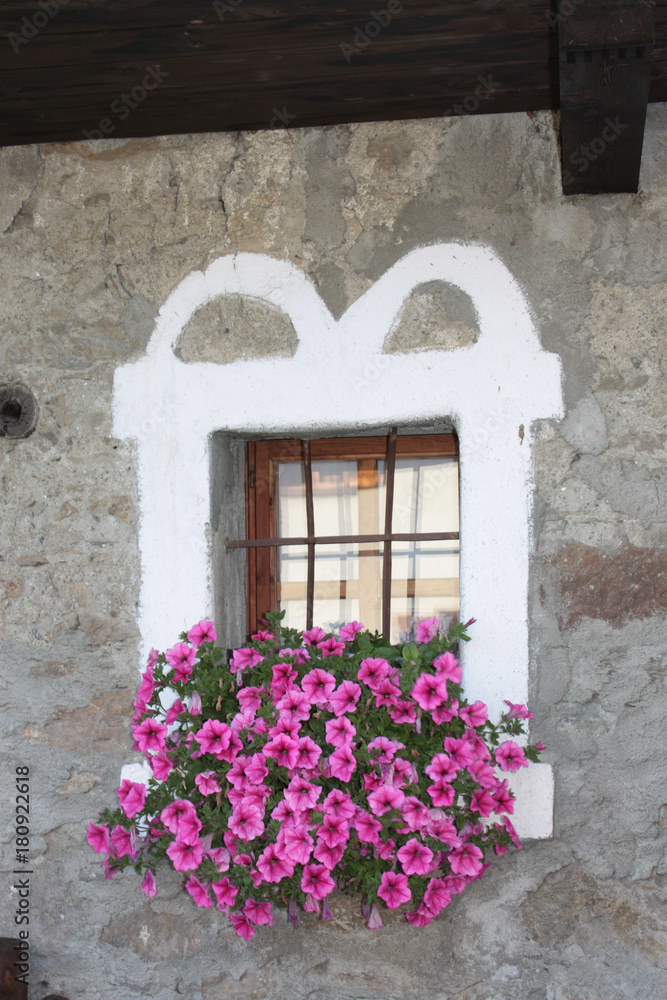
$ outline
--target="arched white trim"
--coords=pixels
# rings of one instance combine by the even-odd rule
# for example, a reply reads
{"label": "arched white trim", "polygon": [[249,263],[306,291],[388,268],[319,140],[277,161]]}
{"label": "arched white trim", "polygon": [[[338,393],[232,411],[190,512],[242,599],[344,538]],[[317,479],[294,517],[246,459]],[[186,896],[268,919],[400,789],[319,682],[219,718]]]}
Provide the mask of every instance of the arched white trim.
{"label": "arched white trim", "polygon": [[[193,272],[178,285],[161,309],[144,358],[116,369],[114,389],[114,434],[137,440],[141,512],[140,533],[142,572],[140,624],[144,647],[170,645],[179,632],[213,610],[207,526],[210,516],[209,439],[214,431],[260,436],[266,434],[330,433],[343,428],[418,423],[450,417],[459,432],[461,473],[461,615],[477,617],[473,640],[464,655],[466,689],[500,714],[503,698],[526,703],[528,692],[528,640],[527,597],[532,479],[531,432],[535,419],[562,416],[560,358],[542,349],[525,297],[512,275],[491,248],[451,243],[418,248],[397,262],[336,322],[307,276],[293,265],[259,254],[241,253],[217,259],[203,272]],[[294,357],[238,361],[225,365],[182,362],[172,352],[178,337],[195,311],[216,297],[231,294],[249,295],[282,309],[291,319],[300,343]],[[406,300],[416,285],[435,280],[450,282],[471,296],[481,333],[475,345],[454,350],[385,355],[382,344],[399,320]],[[534,773],[532,795],[541,805],[519,822],[526,835],[549,836],[551,769],[541,766]]]}

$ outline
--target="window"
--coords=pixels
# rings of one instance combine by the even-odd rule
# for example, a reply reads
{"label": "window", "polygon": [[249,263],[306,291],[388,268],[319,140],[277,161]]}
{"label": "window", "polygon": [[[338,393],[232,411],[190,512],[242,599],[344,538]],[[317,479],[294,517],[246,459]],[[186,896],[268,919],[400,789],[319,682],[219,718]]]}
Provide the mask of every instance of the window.
{"label": "window", "polygon": [[248,627],[254,632],[269,609],[286,610],[285,623],[300,630],[318,624],[332,631],[348,620],[361,620],[366,627],[389,633],[393,641],[405,641],[413,636],[415,622],[434,615],[453,622],[458,618],[459,603],[458,443],[454,434],[400,435],[393,428],[387,437],[334,438],[305,441],[290,439],[257,441],[247,444],[247,540],[228,543],[230,547],[248,549]]}

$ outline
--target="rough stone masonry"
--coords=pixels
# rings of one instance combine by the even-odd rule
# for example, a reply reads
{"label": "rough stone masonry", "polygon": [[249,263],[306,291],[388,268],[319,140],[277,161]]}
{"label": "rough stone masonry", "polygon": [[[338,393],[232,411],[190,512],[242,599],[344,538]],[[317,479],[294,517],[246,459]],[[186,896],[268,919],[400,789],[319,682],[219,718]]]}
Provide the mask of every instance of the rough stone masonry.
{"label": "rough stone masonry", "polygon": [[[12,791],[16,766],[29,766],[31,790],[31,1000],[56,992],[75,1000],[188,999],[207,1000],[640,1000],[667,995],[667,791],[664,736],[667,587],[667,390],[667,107],[649,107],[639,194],[562,197],[556,121],[549,114],[488,116],[328,128],[20,147],[0,150],[0,217],[2,269],[0,382],[27,385],[40,407],[36,430],[26,439],[1,439],[2,756],[2,935],[14,935]],[[554,836],[503,858],[429,927],[418,931],[389,914],[383,931],[367,932],[355,908],[335,899],[332,925],[305,918],[295,933],[283,918],[245,945],[219,912],[196,910],[175,876],[162,875],[160,896],[145,902],[130,872],[107,883],[85,837],[86,823],[113,800],[121,765],[133,760],[129,726],[138,674],[136,610],[139,576],[136,469],[133,448],[111,437],[111,391],[114,367],[143,353],[158,308],[184,276],[223,254],[246,249],[289,260],[311,275],[331,311],[338,316],[394,262],[416,246],[441,240],[480,241],[494,248],[526,291],[544,347],[563,359],[566,417],[537,426],[530,594],[533,737],[545,742],[556,780]],[[294,330],[277,311],[231,297],[198,313],[182,337],[181,357],[219,361],[294,352]],[[387,350],[451,349],[476,339],[476,317],[465,295],[436,282],[416,289]]]}

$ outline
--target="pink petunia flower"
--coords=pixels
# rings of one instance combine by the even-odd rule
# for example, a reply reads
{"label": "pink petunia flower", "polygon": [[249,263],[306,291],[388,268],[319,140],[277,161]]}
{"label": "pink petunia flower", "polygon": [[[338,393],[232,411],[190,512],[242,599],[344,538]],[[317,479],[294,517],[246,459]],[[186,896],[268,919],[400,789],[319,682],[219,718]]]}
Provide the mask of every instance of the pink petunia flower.
{"label": "pink petunia flower", "polygon": [[423,898],[423,904],[436,916],[445,908],[450,904],[452,896],[446,885],[444,879],[436,878],[432,878],[429,883]]}
{"label": "pink petunia flower", "polygon": [[413,724],[416,720],[416,709],[413,702],[403,699],[399,699],[391,709],[389,714],[392,721],[398,724]]}
{"label": "pink petunia flower", "polygon": [[338,747],[329,758],[329,762],[332,776],[344,782],[349,782],[352,775],[357,767],[357,763],[351,748],[347,745]]}
{"label": "pink petunia flower", "polygon": [[224,847],[210,848],[207,853],[208,857],[214,862],[217,871],[221,873],[229,870],[231,859],[230,852]]}
{"label": "pink petunia flower", "polygon": [[137,692],[136,698],[147,704],[151,699],[154,692],[155,684],[152,666],[148,666],[146,670],[142,675],[142,682]]}
{"label": "pink petunia flower", "polygon": [[237,693],[237,699],[242,709],[250,709],[257,711],[261,706],[261,689],[257,687],[249,686],[240,689]]}
{"label": "pink petunia flower", "polygon": [[390,678],[385,678],[378,683],[373,689],[376,697],[376,707],[384,706],[391,708],[396,705],[402,692],[399,686],[392,682]]}
{"label": "pink petunia flower", "polygon": [[439,655],[433,662],[436,673],[446,680],[449,680],[456,684],[460,684],[462,680],[462,672],[460,668],[458,659],[455,658],[451,652],[448,651],[443,654]]}
{"label": "pink petunia flower", "polygon": [[427,787],[427,791],[433,802],[435,808],[448,808],[453,804],[456,793],[453,787],[443,778],[437,778],[433,783]]}
{"label": "pink petunia flower", "polygon": [[321,786],[315,785],[301,777],[295,776],[289,783],[285,791],[285,798],[295,811],[310,809],[314,808],[322,791]]}
{"label": "pink petunia flower", "polygon": [[474,877],[481,871],[482,867],[483,852],[474,844],[467,842],[454,849],[448,854],[448,858],[451,868],[454,873],[469,877]]}
{"label": "pink petunia flower", "polygon": [[354,640],[356,633],[363,631],[365,627],[363,624],[357,621],[354,621],[342,626],[339,631],[340,639],[346,642],[350,642]]}
{"label": "pink petunia flower", "polygon": [[300,722],[309,719],[311,704],[306,694],[297,686],[294,686],[287,691],[283,695],[276,703],[276,707],[279,711],[281,719],[292,722]]}
{"label": "pink petunia flower", "polygon": [[469,742],[465,739],[459,739],[452,737],[446,737],[444,741],[444,749],[450,756],[453,762],[460,768],[465,768],[472,764],[475,758],[473,750]]}
{"label": "pink petunia flower", "polygon": [[170,802],[160,813],[160,819],[169,832],[176,835],[179,833],[181,822],[185,816],[196,812],[195,807],[190,800],[176,799]]}
{"label": "pink petunia flower", "polygon": [[415,796],[407,796],[402,809],[403,818],[412,832],[422,829],[428,824],[430,817],[429,809]]}
{"label": "pink petunia flower", "polygon": [[448,754],[441,753],[434,755],[430,764],[425,767],[425,774],[435,780],[442,778],[448,781],[452,780],[456,775],[460,768],[452,759]]}
{"label": "pink petunia flower", "polygon": [[442,725],[450,721],[458,715],[459,703],[457,698],[451,698],[448,702],[440,706],[431,712],[431,716],[436,725]]}
{"label": "pink petunia flower", "polygon": [[336,817],[329,814],[325,814],[322,825],[317,830],[318,840],[330,847],[335,848],[347,842],[350,836],[349,827],[347,821],[342,817]]}
{"label": "pink petunia flower", "polygon": [[195,783],[202,795],[207,796],[222,791],[221,786],[217,780],[215,770],[208,770],[195,775]]}
{"label": "pink petunia flower", "polygon": [[168,731],[167,726],[160,723],[151,718],[147,718],[138,726],[134,730],[133,734],[140,751],[145,754],[149,751],[159,751],[164,748]]}
{"label": "pink petunia flower", "polygon": [[154,874],[151,869],[148,869],[142,883],[141,888],[147,898],[150,898],[159,894],[156,881]]}
{"label": "pink petunia flower", "polygon": [[372,811],[375,816],[382,816],[391,809],[396,809],[400,810],[403,806],[405,800],[405,796],[403,792],[392,785],[385,784],[368,794],[368,802]]}
{"label": "pink petunia flower", "polygon": [[374,902],[371,906],[367,924],[368,929],[372,930],[381,928],[383,925],[379,910],[378,903]]}
{"label": "pink petunia flower", "polygon": [[102,853],[109,851],[109,829],[103,824],[98,825],[90,822],[87,828],[87,840],[95,852]]}
{"label": "pink petunia flower", "polygon": [[510,701],[505,700],[504,703],[509,706],[509,712],[504,713],[506,719],[511,720],[520,719],[524,720],[534,718],[534,713],[528,713],[527,706],[520,704],[515,704]]}
{"label": "pink petunia flower", "polygon": [[194,738],[201,748],[202,753],[207,754],[212,754],[217,756],[229,748],[232,737],[232,730],[227,724],[215,719],[208,719],[200,729],[194,734]]}
{"label": "pink petunia flower", "polygon": [[264,657],[255,650],[247,647],[233,650],[233,654],[229,662],[230,670],[232,674],[252,668],[263,662]]}
{"label": "pink petunia flower", "polygon": [[201,696],[197,690],[193,690],[191,693],[190,698],[189,712],[191,716],[202,715],[202,701]]}
{"label": "pink petunia flower", "polygon": [[291,878],[294,871],[294,865],[287,859],[279,855],[275,844],[271,843],[264,850],[257,860],[257,868],[266,882],[275,883],[279,882],[284,878]]}
{"label": "pink petunia flower", "polygon": [[354,819],[354,826],[360,841],[367,843],[376,844],[379,839],[379,835],[382,828],[382,824],[367,812],[363,810],[359,810]]}
{"label": "pink petunia flower", "polygon": [[514,797],[509,790],[507,780],[497,783],[496,787],[490,792],[495,802],[494,811],[499,814],[505,812],[513,814],[514,808]]}
{"label": "pink petunia flower", "polygon": [[259,902],[251,898],[246,901],[243,908],[243,912],[250,922],[258,926],[265,925],[272,925],[274,922],[272,911],[272,905],[270,901],[264,902]]}
{"label": "pink petunia flower", "polygon": [[293,864],[306,864],[309,860],[314,847],[314,840],[309,834],[306,825],[295,825],[287,827],[283,827],[280,832],[284,846],[283,855]]}
{"label": "pink petunia flower", "polygon": [[258,642],[270,642],[274,637],[272,632],[265,630],[261,630],[251,635],[251,639]]}
{"label": "pink petunia flower", "polygon": [[223,910],[233,905],[239,889],[225,876],[220,880],[212,884],[212,888],[217,901],[217,908]]}
{"label": "pink petunia flower", "polygon": [[442,676],[425,673],[421,673],[412,689],[411,694],[412,698],[426,711],[431,711],[440,705],[447,699],[447,690],[446,681]]}
{"label": "pink petunia flower", "polygon": [[335,639],[332,635],[330,638],[317,643],[317,648],[321,649],[324,657],[333,656],[342,657],[343,652],[345,649],[345,643]]}
{"label": "pink petunia flower", "polygon": [[431,817],[426,829],[429,836],[453,847],[457,847],[461,845],[462,841],[458,836],[456,826],[451,820],[447,818],[442,810],[434,808],[431,812]]}
{"label": "pink petunia flower", "polygon": [[262,834],[265,828],[262,816],[262,810],[256,805],[244,799],[239,805],[234,807],[228,821],[228,828],[240,839],[247,842]]}
{"label": "pink petunia flower", "polygon": [[350,745],[356,734],[356,729],[346,716],[342,715],[336,718],[328,720],[325,724],[325,734],[326,742],[331,745],[338,748]]}
{"label": "pink petunia flower", "polygon": [[395,742],[385,737],[381,736],[371,741],[368,745],[368,749],[370,752],[370,761],[377,762],[383,764],[389,764],[393,760],[398,748]]}
{"label": "pink petunia flower", "polygon": [[202,862],[204,850],[201,840],[194,843],[187,843],[178,835],[175,840],[168,847],[166,852],[172,862],[174,869],[178,871],[183,871],[196,870]]}
{"label": "pink petunia flower", "polygon": [[196,660],[196,648],[188,646],[186,643],[179,642],[171,649],[166,651],[165,656],[167,661],[173,669],[173,679],[178,682],[187,682],[192,673],[192,668]]}
{"label": "pink petunia flower", "polygon": [[181,713],[185,711],[185,707],[181,699],[177,698],[167,710],[165,720],[166,725],[169,726],[176,720]]}
{"label": "pink petunia flower", "polygon": [[347,820],[352,818],[355,814],[357,810],[348,793],[346,793],[339,789],[333,789],[327,796],[323,802],[323,806],[326,812],[330,814]]}
{"label": "pink petunia flower", "polygon": [[494,770],[485,760],[476,760],[466,768],[468,772],[478,784],[487,789],[491,789],[496,786],[497,780]]}
{"label": "pink petunia flower", "polygon": [[349,680],[344,680],[334,692],[329,696],[329,701],[334,711],[335,716],[339,717],[347,713],[356,711],[357,703],[361,695],[361,689],[359,685]]}
{"label": "pink petunia flower", "polygon": [[289,663],[284,662],[273,665],[272,670],[272,681],[270,685],[270,690],[271,696],[275,699],[280,697],[293,686],[294,680],[298,677],[297,673]]}
{"label": "pink petunia flower", "polygon": [[174,766],[168,754],[163,750],[149,758],[149,764],[157,781],[165,781]]}
{"label": "pink petunia flower", "polygon": [[522,849],[522,845],[519,839],[516,831],[513,825],[508,816],[503,816],[502,819],[503,824],[508,831],[514,845],[518,849]]}
{"label": "pink petunia flower", "polygon": [[120,787],[116,790],[119,800],[121,809],[127,818],[132,818],[142,811],[145,803],[147,789],[144,784],[133,782],[128,779],[124,779]]}
{"label": "pink petunia flower", "polygon": [[404,903],[409,901],[411,897],[411,893],[408,885],[408,879],[404,874],[391,871],[383,873],[378,890],[378,896],[383,899],[390,909],[395,909]]}
{"label": "pink petunia flower", "polygon": [[214,623],[209,621],[202,620],[187,633],[187,638],[196,648],[205,642],[215,642],[217,638]]}
{"label": "pink petunia flower", "polygon": [[315,668],[304,675],[301,682],[302,689],[310,704],[318,704],[325,705],[336,686],[336,678],[330,673],[320,668]]}
{"label": "pink petunia flower", "polygon": [[474,791],[471,797],[471,810],[479,813],[483,817],[489,817],[493,811],[496,811],[497,802],[491,795],[487,789],[479,789]]}
{"label": "pink petunia flower", "polygon": [[397,851],[397,857],[400,862],[405,874],[410,875],[414,874],[423,875],[431,870],[434,856],[432,851],[424,844],[415,838],[411,838],[406,844]]}
{"label": "pink petunia flower", "polygon": [[301,889],[317,900],[321,900],[335,889],[336,885],[325,865],[319,864],[309,864],[304,867],[301,882]]}
{"label": "pink petunia flower", "polygon": [[389,677],[390,669],[390,665],[385,659],[368,657],[361,661],[357,676],[358,680],[365,684],[373,690],[383,680]]}
{"label": "pink petunia flower", "polygon": [[154,648],[151,648],[150,652],[149,652],[146,665],[149,670],[156,665],[158,661],[160,654],[158,650]]}
{"label": "pink petunia flower", "polygon": [[325,865],[328,869],[332,871],[340,861],[346,848],[342,845],[335,847],[330,847],[319,840],[313,852],[313,857],[318,861]]}
{"label": "pink petunia flower", "polygon": [[499,746],[495,751],[495,760],[502,770],[516,773],[523,766],[528,767],[529,763],[525,756],[523,749],[511,740],[509,740]]}
{"label": "pink petunia flower", "polygon": [[419,905],[416,911],[406,913],[406,919],[412,926],[426,926],[433,920],[435,915],[426,907],[422,901]]}
{"label": "pink petunia flower", "polygon": [[472,728],[476,728],[485,724],[488,719],[488,710],[486,705],[480,701],[476,701],[475,703],[464,708],[459,711],[459,716],[466,724]]}
{"label": "pink petunia flower", "polygon": [[278,656],[282,658],[289,657],[296,659],[296,665],[302,665],[308,661],[311,657],[309,649],[304,647],[293,648],[285,647],[279,651]]}
{"label": "pink petunia flower", "polygon": [[437,635],[441,624],[439,618],[432,617],[421,621],[417,624],[416,631],[416,643],[427,643],[432,641]]}
{"label": "pink petunia flower", "polygon": [[390,838],[384,842],[381,838],[375,846],[376,854],[383,860],[394,861],[396,846],[394,838]]}
{"label": "pink petunia flower", "polygon": [[303,632],[303,640],[308,646],[312,646],[321,641],[325,638],[326,634],[320,627],[315,627],[309,630]]}
{"label": "pink petunia flower", "polygon": [[232,912],[229,916],[235,932],[246,940],[249,940],[256,932],[256,928],[245,913],[240,913]]}
{"label": "pink petunia flower", "polygon": [[265,757],[269,757],[274,759],[278,765],[283,766],[291,770],[295,768],[299,753],[298,742],[283,732],[266,743],[262,751]]}
{"label": "pink petunia flower", "polygon": [[190,844],[195,844],[199,842],[199,834],[202,828],[202,823],[197,814],[195,808],[190,812],[185,814],[181,817],[177,836],[185,843]]}
{"label": "pink petunia flower", "polygon": [[298,738],[298,755],[295,767],[306,770],[315,770],[323,750],[308,736]]}
{"label": "pink petunia flower", "polygon": [[109,837],[109,845],[116,857],[120,858],[126,855],[131,855],[135,853],[136,849],[136,836],[121,825],[117,824],[113,829]]}
{"label": "pink petunia flower", "polygon": [[213,902],[208,891],[209,883],[202,883],[196,876],[191,876],[185,883],[185,887],[195,902],[198,907],[209,908],[213,906]]}
{"label": "pink petunia flower", "polygon": [[286,826],[293,825],[299,822],[299,815],[295,809],[283,798],[271,812],[271,818],[276,820],[282,826]]}

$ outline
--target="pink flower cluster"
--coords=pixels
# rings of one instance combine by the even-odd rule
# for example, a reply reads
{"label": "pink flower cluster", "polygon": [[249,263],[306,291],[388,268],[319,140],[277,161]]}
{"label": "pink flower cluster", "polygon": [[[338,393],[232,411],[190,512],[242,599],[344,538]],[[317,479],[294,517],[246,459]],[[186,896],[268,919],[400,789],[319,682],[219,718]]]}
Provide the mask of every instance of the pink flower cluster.
{"label": "pink flower cluster", "polygon": [[[407,921],[420,927],[430,923],[469,882],[481,877],[488,866],[487,848],[503,853],[516,836],[507,814],[513,813],[513,798],[501,773],[529,765],[525,750],[511,739],[499,743],[498,733],[520,734],[526,707],[511,704],[499,727],[491,727],[483,702],[466,703],[461,692],[462,671],[446,640],[438,639],[439,620],[420,622],[410,657],[380,656],[358,621],[342,627],[337,638],[316,627],[299,634],[264,630],[252,637],[253,645],[235,650],[229,664],[211,679],[213,624],[202,621],[162,656],[152,650],[135,703],[134,743],[149,761],[154,777],[149,787],[125,779],[117,791],[121,812],[89,826],[88,841],[104,857],[108,876],[131,862],[147,869],[142,886],[147,897],[157,894],[154,861],[166,856],[175,870],[189,874],[185,887],[197,906],[226,911],[236,932],[248,940],[260,925],[272,923],[272,902],[300,899],[307,911],[328,913],[327,897],[337,888],[353,887],[369,897],[369,927],[381,926],[378,897],[391,909],[412,902]],[[178,695],[165,713],[159,692],[171,688]],[[141,837],[134,821],[143,814],[147,825]]]}

